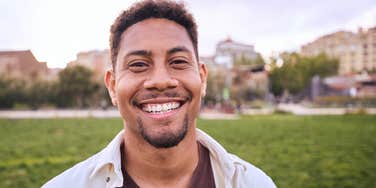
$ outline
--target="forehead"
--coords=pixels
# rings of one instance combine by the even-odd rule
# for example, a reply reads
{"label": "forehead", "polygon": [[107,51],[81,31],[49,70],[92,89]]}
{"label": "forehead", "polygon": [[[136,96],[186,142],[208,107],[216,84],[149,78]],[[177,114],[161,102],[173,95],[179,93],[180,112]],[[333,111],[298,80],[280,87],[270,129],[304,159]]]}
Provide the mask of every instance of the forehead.
{"label": "forehead", "polygon": [[154,18],[150,18],[137,23],[133,25],[122,33],[120,46],[119,53],[126,53],[129,51],[135,50],[166,51],[170,49],[171,47],[182,46],[186,47],[189,51],[194,52],[192,41],[191,41],[185,28],[182,26],[172,21],[166,19]]}

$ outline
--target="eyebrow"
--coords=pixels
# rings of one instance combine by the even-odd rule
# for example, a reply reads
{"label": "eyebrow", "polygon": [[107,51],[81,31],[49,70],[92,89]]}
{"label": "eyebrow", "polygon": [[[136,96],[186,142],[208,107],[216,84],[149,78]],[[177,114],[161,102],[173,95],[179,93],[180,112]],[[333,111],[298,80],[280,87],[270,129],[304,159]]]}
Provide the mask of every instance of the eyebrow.
{"label": "eyebrow", "polygon": [[178,46],[173,48],[172,48],[166,52],[168,53],[166,54],[170,55],[174,53],[181,52],[186,52],[190,53],[190,50],[187,50],[189,49],[183,46]]}
{"label": "eyebrow", "polygon": [[136,51],[132,51],[126,54],[125,57],[126,58],[130,56],[136,55],[137,56],[144,56],[151,57],[152,55],[151,51],[143,50],[134,50]]}
{"label": "eyebrow", "polygon": [[[150,57],[152,56],[152,52],[151,51],[143,50],[134,50],[129,52],[125,55],[125,59],[129,57],[130,56],[134,56],[132,55],[139,56],[143,56]],[[183,46],[176,46],[178,47],[174,47],[168,50],[167,53],[169,55],[179,52],[186,52],[190,53],[190,50],[187,48]]]}

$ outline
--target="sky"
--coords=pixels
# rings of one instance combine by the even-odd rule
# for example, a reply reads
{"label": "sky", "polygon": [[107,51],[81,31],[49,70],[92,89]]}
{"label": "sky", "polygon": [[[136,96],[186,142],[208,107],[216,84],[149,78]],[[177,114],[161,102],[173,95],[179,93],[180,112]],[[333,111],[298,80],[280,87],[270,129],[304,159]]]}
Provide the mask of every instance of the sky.
{"label": "sky", "polygon": [[[199,51],[201,56],[209,56],[214,54],[216,44],[230,36],[234,41],[254,45],[256,51],[261,53],[265,59],[282,51],[298,51],[302,45],[312,41],[323,35],[342,30],[357,31],[358,27],[368,28],[376,26],[376,0],[371,0],[254,0],[187,0],[186,5],[193,14],[198,25],[199,39]],[[30,49],[39,61],[46,62],[50,68],[63,68],[69,62],[75,60],[77,52],[108,49],[109,44],[109,29],[115,18],[135,1],[127,0],[63,0],[0,0],[0,50],[25,50]]]}

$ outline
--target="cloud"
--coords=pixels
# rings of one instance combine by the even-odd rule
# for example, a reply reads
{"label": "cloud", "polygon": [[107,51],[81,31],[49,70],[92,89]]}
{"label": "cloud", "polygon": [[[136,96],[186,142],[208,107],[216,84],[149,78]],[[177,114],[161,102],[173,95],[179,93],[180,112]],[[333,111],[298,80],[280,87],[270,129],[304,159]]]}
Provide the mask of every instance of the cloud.
{"label": "cloud", "polygon": [[257,50],[261,52],[264,56],[268,56],[275,52],[287,50],[298,50],[300,46],[315,39],[319,36],[347,28],[344,26],[352,19],[357,18],[355,22],[359,25],[364,25],[364,20],[370,20],[376,17],[368,10],[371,4],[376,4],[369,0],[366,0],[354,2],[349,0],[335,1],[317,0],[313,2],[305,0],[278,1],[274,0],[260,1],[220,1],[204,1],[207,3],[201,3],[197,1],[192,2],[191,7],[199,23],[200,46],[202,54],[213,54],[215,50],[215,46],[217,42],[229,36],[238,41],[250,44],[254,44]]}
{"label": "cloud", "polygon": [[348,30],[356,31],[359,27],[368,28],[372,27],[376,27],[376,5],[374,5],[364,12],[358,16],[355,17],[350,20],[345,24],[344,28]]}
{"label": "cloud", "polygon": [[[246,0],[235,0],[231,1],[223,0],[191,0],[186,3],[193,13],[199,26],[199,50],[202,55],[213,55],[216,43],[230,35],[236,41],[255,45],[256,50],[262,53],[265,57],[277,52],[287,50],[298,50],[301,45],[311,41],[322,35],[344,29],[356,30],[360,26],[367,27],[376,26],[376,3],[372,0],[335,0],[331,1],[323,0],[310,1],[306,0],[291,0],[287,1],[271,0],[260,1]],[[109,27],[117,15],[134,1],[119,0],[99,1],[80,1],[70,0],[60,1],[26,0],[0,1],[0,25],[8,26],[0,30],[0,49],[32,49],[39,61],[47,61],[50,67],[64,67],[66,63],[74,59],[78,52],[87,50],[108,48]]]}

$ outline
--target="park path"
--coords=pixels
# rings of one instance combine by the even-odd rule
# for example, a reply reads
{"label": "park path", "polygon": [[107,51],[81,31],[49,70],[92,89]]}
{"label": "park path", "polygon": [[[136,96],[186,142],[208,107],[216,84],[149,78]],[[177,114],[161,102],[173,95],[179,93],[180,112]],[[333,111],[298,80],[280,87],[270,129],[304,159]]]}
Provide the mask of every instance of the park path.
{"label": "park path", "polygon": [[363,113],[369,114],[376,115],[376,108],[310,108],[297,104],[278,104],[277,109],[288,112],[290,112],[295,115],[340,115],[349,114],[354,113],[352,114],[361,113],[363,110]]}
{"label": "park path", "polygon": [[0,111],[0,118],[9,118],[13,119],[28,118],[78,118],[85,118],[89,117],[98,118],[107,118],[120,117],[118,110],[88,110],[83,109],[77,110],[73,109],[65,110],[57,109],[55,110],[6,110]]}
{"label": "park path", "polygon": [[[119,111],[115,109],[107,110],[89,110],[85,109],[77,110],[72,109],[70,110],[62,110],[56,109],[58,110],[0,110],[0,118],[18,119],[31,118],[29,119],[52,118],[90,118],[88,117],[97,118],[121,118]],[[238,115],[234,114],[227,114],[215,112],[211,112],[209,113],[201,113],[199,118],[208,119],[239,119]]]}
{"label": "park path", "polygon": [[[63,110],[59,109],[53,110],[0,110],[0,118],[20,119],[25,118],[32,118],[30,119],[39,118],[86,118],[90,117],[95,118],[116,118],[121,117],[119,111],[115,109],[104,110],[96,109],[81,109],[77,110],[75,109]],[[360,109],[352,108],[308,108],[301,105],[293,104],[279,104],[276,108],[283,111],[290,112],[296,115],[341,115],[351,113],[357,113]],[[207,112],[203,111],[200,115],[200,118],[205,119],[228,119],[230,120],[239,118],[239,116],[235,114],[222,113],[213,111]],[[246,109],[242,110],[243,114],[256,115],[263,115],[272,114],[275,110],[271,108],[269,109]],[[366,113],[376,115],[376,108],[366,108],[362,110]]]}

